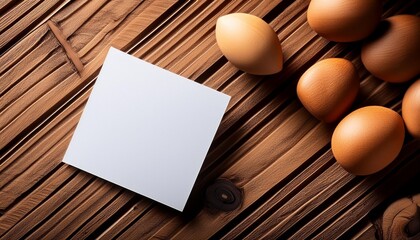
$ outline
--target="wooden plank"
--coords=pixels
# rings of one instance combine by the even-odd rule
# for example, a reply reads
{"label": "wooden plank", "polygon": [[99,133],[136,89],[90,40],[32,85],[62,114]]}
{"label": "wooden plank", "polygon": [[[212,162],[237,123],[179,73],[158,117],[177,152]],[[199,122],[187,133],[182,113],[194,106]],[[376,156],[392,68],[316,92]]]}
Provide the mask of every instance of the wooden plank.
{"label": "wooden plank", "polygon": [[[401,164],[401,168],[393,169],[390,167],[387,169],[389,174],[385,178],[385,179],[379,182],[378,186],[371,190],[365,195],[358,195],[362,197],[357,202],[353,204],[333,222],[317,234],[314,238],[324,238],[328,236],[336,236],[338,237],[347,232],[353,226],[360,221],[362,221],[367,216],[366,205],[368,209],[372,209],[377,206],[383,201],[384,197],[388,197],[398,189],[402,187],[406,184],[418,174],[418,170],[420,166],[419,156],[420,152],[418,148],[420,140],[413,140],[413,141],[405,145],[399,157],[401,159],[405,159],[405,164]],[[366,188],[372,188],[372,185],[366,185],[362,189],[367,190]],[[336,205],[331,205],[331,208],[340,207]],[[376,176],[369,176],[371,181]],[[395,179],[399,179],[398,183]]]}
{"label": "wooden plank", "polygon": [[[62,26],[63,21],[68,20],[68,18],[70,18],[75,15],[75,12],[82,10],[86,7],[86,4],[91,4],[91,1],[87,0],[79,0],[73,2],[64,8],[62,9],[51,18],[51,20],[57,23],[61,26]],[[78,21],[82,18],[86,17],[87,13],[86,15],[80,15],[74,19],[74,21]],[[103,3],[99,1],[95,3],[100,6],[96,7],[99,8]],[[65,34],[66,38],[67,37],[72,34]]]}
{"label": "wooden plank", "polygon": [[168,239],[172,238],[173,233],[180,229],[184,224],[183,222],[178,221],[177,222],[175,218],[172,219],[166,223],[161,225],[161,227],[155,231],[151,237],[149,238],[150,240],[155,239]]}
{"label": "wooden plank", "polygon": [[21,1],[15,0],[4,0],[0,2],[0,13],[2,13],[2,14],[8,10],[13,7],[14,4],[17,4]]}
{"label": "wooden plank", "polygon": [[374,225],[370,222],[367,222],[365,226],[356,234],[350,239],[353,240],[375,240],[377,239],[375,233],[376,235],[376,229]]}
{"label": "wooden plank", "polygon": [[[52,36],[48,32],[48,28],[45,26],[39,28],[31,33],[28,37],[23,40],[15,45],[11,50],[0,56],[0,76],[2,77],[2,81],[0,81],[0,97],[9,89],[15,84],[16,78],[19,79],[21,73],[26,70],[22,67],[29,63],[26,61],[26,57],[30,56],[36,49],[43,45],[45,45],[44,40]],[[53,42],[47,40],[47,44],[51,44]],[[21,62],[25,62],[26,64],[21,64]],[[51,49],[55,46],[50,46]],[[20,66],[20,69],[17,68]],[[12,70],[17,69],[19,70]],[[12,72],[13,74],[9,73]]]}
{"label": "wooden plank", "polygon": [[[77,114],[72,114],[66,121],[60,122],[60,125],[56,126],[57,128],[45,135],[41,138],[39,138],[37,143],[21,152],[12,156],[5,164],[0,165],[0,173],[2,173],[0,179],[0,189],[8,184],[29,169],[29,168],[34,166],[34,164],[45,156],[45,154],[53,148],[53,143],[47,144],[51,142],[57,143],[64,137],[65,133],[68,133],[75,125],[81,112],[79,108]],[[29,157],[33,161],[28,161]]]}
{"label": "wooden plank", "polygon": [[99,230],[101,226],[120,210],[121,206],[126,205],[135,195],[134,193],[125,191],[121,193],[118,197],[105,207],[95,212],[95,216],[87,220],[84,225],[81,225],[76,231],[72,232],[72,235],[68,238],[75,239],[84,239],[93,237],[92,235]]}
{"label": "wooden plank", "polygon": [[[2,33],[15,22],[22,16],[20,15],[24,15],[42,1],[36,0],[33,1],[21,1],[16,5],[8,11],[1,16],[0,21],[0,34]],[[11,4],[6,2],[4,4],[6,5]]]}
{"label": "wooden plank", "polygon": [[[247,237],[247,239],[253,239],[256,237],[263,237],[269,239],[281,236],[295,224],[309,214],[326,201],[339,189],[351,181],[354,177],[349,174],[337,164],[333,164],[332,166],[321,173],[313,180],[309,183],[294,196],[283,203],[280,207],[270,214],[270,216],[263,220]],[[337,176],[333,178],[329,176]],[[332,160],[332,155],[330,155],[330,156]]]}
{"label": "wooden plank", "polygon": [[48,12],[44,17],[43,15],[43,19],[37,23],[37,25],[33,28],[35,29],[39,27],[48,21],[49,21],[51,17],[52,17],[63,8],[67,6],[70,2],[72,0],[61,0],[58,6],[52,9],[52,11]]}
{"label": "wooden plank", "polygon": [[[18,72],[23,74],[22,78],[17,78],[15,83],[13,83],[13,87],[11,88],[1,96],[2,100],[0,103],[0,112],[3,112],[6,108],[11,106],[15,102],[24,95],[29,93],[29,92],[40,80],[45,78],[50,75],[55,71],[68,62],[67,58],[59,48],[55,48],[48,54],[38,63],[34,61],[31,61],[31,64],[25,65],[28,66],[34,64],[33,69],[24,69],[26,70]],[[18,76],[21,74],[17,74],[14,76]]]}
{"label": "wooden plank", "polygon": [[[302,236],[309,237],[315,232],[319,229],[324,229],[321,227],[336,218],[339,217],[346,208],[350,208],[353,204],[354,205],[360,204],[360,197],[369,194],[375,184],[379,184],[383,181],[387,174],[389,175],[393,169],[401,163],[403,159],[408,160],[406,159],[412,155],[412,150],[404,151],[394,163],[389,167],[377,174],[368,177],[363,179],[359,178],[356,182],[349,186],[348,185],[349,190],[348,190],[333,203],[327,206],[327,208],[319,212],[322,214],[323,218],[315,222],[310,222],[294,234],[294,236]],[[364,205],[366,215],[372,208],[372,205],[365,205],[361,204],[362,209]],[[340,232],[341,235],[344,232]],[[362,219],[358,219],[359,221]]]}
{"label": "wooden plank", "polygon": [[[66,115],[62,114],[54,117],[49,124],[39,131],[34,134],[30,134],[31,138],[22,145],[18,145],[8,153],[2,155],[0,159],[2,163],[0,166],[1,185],[4,185],[8,181],[12,179],[17,175],[21,173],[21,169],[25,169],[29,167],[35,159],[41,157],[43,151],[46,151],[54,146],[60,138],[51,138],[51,134],[56,132],[53,130],[59,129],[63,130],[63,126],[68,127],[68,129],[63,131],[70,131],[70,129],[75,127],[75,123],[71,124],[69,123],[69,119],[76,118],[80,113],[87,99],[90,92],[86,92],[81,95],[81,101],[76,104],[75,103],[68,105],[68,111]],[[30,158],[31,157],[32,161],[24,160]],[[49,141],[45,141],[46,138]],[[13,170],[13,172],[9,172]]]}
{"label": "wooden plank", "polygon": [[[62,98],[57,94],[68,92],[69,88],[77,84],[77,76],[72,74],[74,71],[70,64],[65,64],[38,83],[32,88],[32,92],[39,92],[40,95],[31,94],[27,94],[19,98],[19,101],[15,102],[7,108],[5,110],[2,114],[2,118],[0,122],[0,136],[4,139],[0,144],[0,148],[4,147],[26,128],[32,124]],[[57,84],[57,79],[64,79]]]}
{"label": "wooden plank", "polygon": [[86,173],[80,172],[74,177],[57,192],[55,192],[52,196],[48,198],[34,209],[22,220],[6,231],[1,237],[5,239],[18,239],[23,237],[29,232],[37,225],[41,222],[45,221],[49,215],[54,213],[58,209],[69,199],[76,194],[80,194],[80,188],[91,181],[93,177]]}
{"label": "wooden plank", "polygon": [[[11,44],[24,33],[24,31],[28,29],[32,26],[33,28],[39,22],[45,21],[44,17],[48,16],[50,11],[54,11],[55,8],[59,6],[64,7],[64,5],[60,4],[60,0],[46,0],[41,2],[33,8],[31,8],[30,13],[26,14],[21,18],[15,23],[11,25],[6,25],[7,27],[0,35],[0,53]],[[22,1],[26,3],[34,2],[35,1]]]}
{"label": "wooden plank", "polygon": [[[98,11],[87,13],[89,15],[82,15],[81,18],[86,19],[81,26],[77,26],[77,30],[70,35],[65,34],[69,31],[68,28],[75,29],[75,27],[66,25],[69,24],[76,24],[79,20],[69,22],[64,20],[61,27],[65,36],[68,36],[69,41],[76,52],[80,52],[84,48],[89,47],[96,48],[98,52],[103,49],[103,44],[95,44],[91,40],[99,42],[110,37],[112,38],[113,32],[120,27],[119,24],[126,20],[130,21],[129,16],[134,17],[139,14],[143,10],[149,6],[149,3],[142,0],[128,1],[118,0],[116,1],[105,1],[104,4]],[[80,55],[85,63],[91,60],[97,54],[88,54],[85,52]],[[71,19],[75,20],[76,14]],[[85,10],[89,8],[85,7],[82,9]],[[104,40],[106,43],[110,39]],[[137,12],[133,11],[137,9]]]}
{"label": "wooden plank", "polygon": [[69,178],[77,172],[74,168],[67,166],[63,165],[56,171],[45,181],[38,187],[31,192],[31,194],[22,199],[19,203],[9,210],[5,212],[5,214],[0,216],[0,236],[2,236],[6,231],[12,227],[24,217],[33,209],[49,196],[55,191],[62,186],[63,183],[67,182]]}
{"label": "wooden plank", "polygon": [[126,239],[140,237],[146,239],[150,238],[156,230],[160,228],[162,223],[163,224],[169,221],[169,217],[175,215],[175,210],[171,209],[167,207],[158,207],[160,208],[155,207],[150,210],[139,219],[136,220],[133,225],[132,225],[121,234],[117,238]]}
{"label": "wooden plank", "polygon": [[63,34],[68,38],[84,24],[90,19],[92,15],[99,11],[103,7],[106,5],[107,1],[105,0],[94,1],[83,1],[74,4],[75,6],[66,11],[58,14],[52,18],[53,21],[60,25],[63,30]]}
{"label": "wooden plank", "polygon": [[10,207],[10,205],[14,203],[17,198],[27,191],[51,171],[57,167],[60,163],[62,158],[63,158],[64,152],[68,145],[69,144],[70,136],[69,132],[65,132],[66,134],[57,144],[46,152],[40,159],[36,159],[36,162],[32,163],[32,165],[22,173],[14,177],[13,181],[7,183],[7,185],[3,186],[0,191],[0,199],[2,199],[0,205],[0,209],[6,209]]}
{"label": "wooden plank", "polygon": [[76,197],[66,203],[66,206],[62,208],[35,229],[28,237],[32,239],[41,239],[39,238],[52,239],[63,238],[67,239],[72,233],[72,232],[89,219],[100,209],[104,206],[111,200],[117,196],[121,189],[120,187],[111,184],[101,179],[97,178]]}
{"label": "wooden plank", "polygon": [[[4,180],[16,178],[20,173],[21,175],[20,169],[27,167],[33,164],[33,160],[37,160],[36,154],[41,152],[41,157],[43,149],[47,150],[53,147],[59,139],[59,135],[63,132],[67,132],[74,128],[80,115],[82,108],[88,97],[90,92],[88,91],[81,95],[81,101],[76,104],[72,104],[69,106],[67,115],[62,114],[57,116],[44,128],[34,136],[24,145],[17,149],[1,166],[2,167],[7,164],[7,169],[5,166],[0,172],[0,176],[5,176],[5,179],[0,181],[3,185]],[[5,215],[5,219],[9,219],[9,212],[12,217],[14,225],[35,208],[39,203],[49,197],[56,189],[60,184],[66,180],[57,179],[50,177],[43,182],[41,186],[37,188],[41,193],[38,195],[36,190],[28,196],[24,198],[9,210]],[[65,176],[69,176],[75,172],[75,169],[71,167],[63,167],[59,169],[65,169]],[[44,186],[56,186],[42,188]],[[34,176],[38,176],[37,171]],[[13,171],[17,171],[19,173],[11,172]],[[23,195],[18,195],[16,197],[20,197]],[[18,185],[23,184],[18,182]],[[58,128],[60,131],[56,132]],[[29,161],[26,159],[33,159]],[[54,172],[53,176],[57,174]]]}
{"label": "wooden plank", "polygon": [[[195,3],[185,12],[187,13],[180,16],[174,20],[175,26],[164,29],[161,33],[157,34],[149,41],[150,43],[138,49],[133,49],[133,55],[143,59],[147,59],[147,61],[156,63],[166,55],[173,51],[175,47],[179,46],[189,36],[198,28],[202,29],[207,20],[212,17],[211,13],[222,11],[230,11],[225,9],[232,9],[240,5],[239,3],[227,2],[222,3],[214,2],[208,4],[204,4],[205,2]],[[205,33],[197,33],[198,38]],[[171,42],[171,45],[163,44],[166,42]],[[150,55],[153,52],[158,54]],[[198,22],[198,26],[194,24]]]}
{"label": "wooden plank", "polygon": [[98,235],[98,239],[114,239],[120,236],[123,232],[126,229],[133,224],[150,210],[153,205],[152,201],[147,200],[143,199],[139,201],[134,205],[124,214],[118,219],[115,222],[115,223],[105,230],[104,231],[99,237]]}
{"label": "wooden plank", "polygon": [[317,176],[330,166],[332,165],[331,159],[333,154],[329,151],[324,154],[318,159],[314,160],[312,164],[305,168],[305,171],[300,173],[294,178],[288,182],[278,191],[263,204],[260,206],[249,215],[245,217],[242,221],[237,224],[228,232],[223,233],[223,238],[226,239],[238,238],[238,237],[242,236],[244,231],[250,231],[252,225],[257,221],[265,218],[271,215],[272,209],[277,206],[288,206],[287,201],[292,198],[302,190],[308,183],[310,184]]}

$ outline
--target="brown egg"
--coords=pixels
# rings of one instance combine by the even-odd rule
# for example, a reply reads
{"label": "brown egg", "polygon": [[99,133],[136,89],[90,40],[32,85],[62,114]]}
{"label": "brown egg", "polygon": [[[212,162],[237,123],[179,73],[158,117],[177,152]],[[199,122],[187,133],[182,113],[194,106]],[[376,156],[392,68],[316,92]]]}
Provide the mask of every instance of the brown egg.
{"label": "brown egg", "polygon": [[282,70],[283,62],[282,48],[279,40],[275,32],[265,21],[258,17],[253,15],[242,13],[233,13],[221,17],[217,20],[216,29],[216,40],[221,51],[228,60],[239,69],[252,74],[263,75],[273,74]]}
{"label": "brown egg", "polygon": [[402,104],[402,116],[404,120],[406,128],[411,135],[416,138],[420,138],[420,79],[416,80],[407,90],[404,96]]}
{"label": "brown egg", "polygon": [[334,132],[332,138],[332,151],[338,163],[347,171],[355,175],[367,175],[375,173],[381,170],[391,163],[398,155],[403,145],[405,132],[403,120],[397,112],[387,108],[379,106],[369,106],[355,110],[347,116],[339,123]]}
{"label": "brown egg", "polygon": [[359,77],[353,64],[348,60],[340,58],[328,58],[320,61],[316,63],[305,72],[301,77],[297,85],[297,95],[302,103],[309,112],[321,121],[329,122],[333,122],[339,119],[349,108],[355,99],[357,95],[359,87]]}
{"label": "brown egg", "polygon": [[309,5],[307,13],[307,19],[310,26],[313,30],[323,37],[329,40],[339,42],[350,42],[360,40],[368,36],[372,33],[379,22],[381,17],[382,1],[380,0],[312,0]]}
{"label": "brown egg", "polygon": [[363,44],[361,54],[361,59],[367,70],[377,77],[385,81],[397,83],[407,81],[413,78],[420,73],[420,18],[413,15],[396,15],[381,22],[377,30],[371,38]]}

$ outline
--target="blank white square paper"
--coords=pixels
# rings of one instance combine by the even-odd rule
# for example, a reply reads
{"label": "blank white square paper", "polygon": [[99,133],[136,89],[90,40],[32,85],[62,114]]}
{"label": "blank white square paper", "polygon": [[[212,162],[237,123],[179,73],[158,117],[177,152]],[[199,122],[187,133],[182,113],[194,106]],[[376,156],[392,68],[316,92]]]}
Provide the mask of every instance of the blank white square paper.
{"label": "blank white square paper", "polygon": [[140,194],[181,211],[183,210],[205,157],[231,97],[153,65],[111,47],[109,51],[63,160],[66,163]]}

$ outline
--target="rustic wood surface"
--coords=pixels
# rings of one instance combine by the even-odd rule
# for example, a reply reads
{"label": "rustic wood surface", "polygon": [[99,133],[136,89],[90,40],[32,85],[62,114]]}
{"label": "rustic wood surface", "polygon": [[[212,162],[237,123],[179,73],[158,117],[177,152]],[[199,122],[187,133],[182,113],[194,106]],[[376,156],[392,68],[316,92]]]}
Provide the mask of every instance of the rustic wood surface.
{"label": "rustic wood surface", "polygon": [[[390,84],[374,78],[362,66],[359,55],[360,43],[338,44],[323,39],[310,29],[306,21],[306,10],[310,0],[222,1],[117,0],[113,1],[3,0],[0,4],[0,239],[82,239],[86,238],[119,239],[239,239],[282,238],[299,239],[372,238],[375,234],[374,226],[370,222],[371,213],[381,207],[407,185],[420,179],[420,141],[407,136],[401,154],[389,167],[379,173],[366,177],[355,177],[344,171],[335,161],[330,148],[330,138],[335,125],[320,123],[302,107],[295,93],[297,80],[306,69],[320,59],[331,57],[343,57],[353,61],[361,76],[361,90],[353,109],[368,105],[383,105],[400,112],[402,97],[409,84]],[[62,163],[60,163],[110,45],[154,64],[232,96],[229,106],[202,168],[184,213],[180,213],[167,207]],[[232,12],[247,12],[261,17],[273,27],[282,43],[285,61],[282,73],[269,76],[253,76],[239,71],[224,58],[216,44],[214,30],[217,17]],[[219,211],[206,204],[204,190],[218,178],[230,179],[241,191],[243,196],[241,207],[229,212]],[[383,17],[403,13],[420,15],[418,1],[385,0]],[[420,190],[417,184],[414,191]]]}

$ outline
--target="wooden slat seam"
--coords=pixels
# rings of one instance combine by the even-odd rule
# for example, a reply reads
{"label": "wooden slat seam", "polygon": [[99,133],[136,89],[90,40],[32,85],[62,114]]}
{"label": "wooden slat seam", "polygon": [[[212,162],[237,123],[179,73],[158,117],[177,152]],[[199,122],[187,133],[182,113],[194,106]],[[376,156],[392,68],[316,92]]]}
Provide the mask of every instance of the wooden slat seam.
{"label": "wooden slat seam", "polygon": [[74,50],[67,40],[63,33],[62,33],[58,27],[53,21],[49,20],[47,24],[51,30],[54,35],[60,43],[64,49],[70,61],[75,67],[76,68],[79,75],[83,71],[84,67],[78,55]]}

